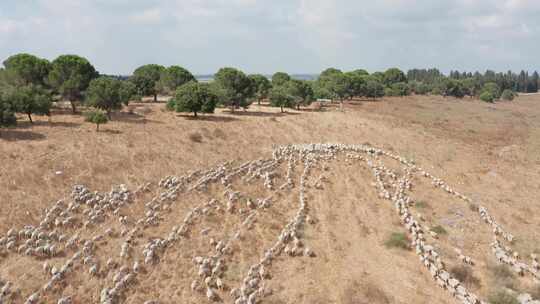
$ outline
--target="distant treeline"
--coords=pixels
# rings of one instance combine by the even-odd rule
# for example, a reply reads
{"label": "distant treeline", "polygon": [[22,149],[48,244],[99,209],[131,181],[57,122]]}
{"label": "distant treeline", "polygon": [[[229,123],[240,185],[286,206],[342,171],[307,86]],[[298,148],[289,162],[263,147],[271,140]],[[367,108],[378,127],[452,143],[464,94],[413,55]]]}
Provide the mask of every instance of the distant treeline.
{"label": "distant treeline", "polygon": [[504,73],[488,70],[482,74],[477,71],[473,73],[469,72],[451,71],[447,77],[437,69],[412,69],[407,72],[407,77],[409,81],[416,81],[431,85],[436,85],[448,78],[474,83],[478,84],[479,87],[491,82],[496,83],[501,90],[509,89],[515,92],[528,93],[537,93],[540,86],[540,78],[538,72],[534,71],[531,75],[528,71],[522,71],[518,74],[511,71]]}

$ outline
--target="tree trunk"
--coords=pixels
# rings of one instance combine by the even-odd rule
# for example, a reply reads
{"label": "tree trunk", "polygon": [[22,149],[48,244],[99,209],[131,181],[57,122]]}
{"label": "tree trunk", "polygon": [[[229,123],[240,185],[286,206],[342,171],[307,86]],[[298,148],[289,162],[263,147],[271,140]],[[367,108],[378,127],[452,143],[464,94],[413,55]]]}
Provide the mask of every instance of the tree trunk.
{"label": "tree trunk", "polygon": [[99,124],[100,123],[96,124],[96,132],[99,132]]}
{"label": "tree trunk", "polygon": [[231,106],[231,113],[234,113],[235,106],[233,103]]}
{"label": "tree trunk", "polygon": [[72,113],[75,114],[76,114],[76,109],[75,102],[71,100],[70,101],[72,109]]}
{"label": "tree trunk", "polygon": [[194,111],[194,117],[197,117],[197,113],[198,112]]}
{"label": "tree trunk", "polygon": [[27,113],[29,120],[33,125],[33,119],[32,121],[31,113]]}
{"label": "tree trunk", "polygon": [[154,96],[154,102],[157,102],[157,93],[155,93]]}
{"label": "tree trunk", "polygon": [[112,120],[111,113],[111,111],[107,110],[109,111],[106,111],[107,118],[110,120]]}
{"label": "tree trunk", "polygon": [[258,105],[261,105],[261,98],[258,98]]}
{"label": "tree trunk", "polygon": [[285,112],[284,111],[283,106],[280,106],[281,110],[281,113]]}

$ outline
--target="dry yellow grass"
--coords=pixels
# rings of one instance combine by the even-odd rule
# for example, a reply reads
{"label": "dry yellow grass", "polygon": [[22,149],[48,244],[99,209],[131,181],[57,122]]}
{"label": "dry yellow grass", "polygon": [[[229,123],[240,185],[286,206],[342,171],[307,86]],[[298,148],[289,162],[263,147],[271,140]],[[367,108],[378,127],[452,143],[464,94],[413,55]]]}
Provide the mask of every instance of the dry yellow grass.
{"label": "dry yellow grass", "polygon": [[[224,110],[196,119],[164,111],[163,104],[133,104],[130,109],[137,114],[119,113],[96,134],[94,126],[83,122],[83,117],[57,112],[50,123],[39,117],[33,126],[23,121],[16,129],[0,130],[0,233],[12,227],[38,223],[44,209],[60,198],[66,197],[74,184],[83,184],[94,190],[105,192],[113,185],[126,184],[131,190],[146,182],[155,182],[166,175],[180,175],[192,169],[209,167],[228,160],[245,161],[269,156],[273,145],[295,143],[328,142],[357,144],[368,143],[413,159],[423,167],[446,180],[457,189],[485,205],[506,228],[518,237],[515,246],[524,256],[538,249],[540,215],[534,212],[540,207],[540,170],[540,96],[522,96],[511,103],[488,104],[467,99],[461,100],[438,97],[392,98],[377,102],[354,101],[342,112],[330,106],[323,111],[288,111],[282,115],[278,109],[254,105],[246,112],[231,114]],[[317,253],[317,258],[279,261],[272,273],[272,294],[263,303],[454,303],[447,293],[437,288],[414,254],[386,249],[384,242],[389,233],[401,230],[391,206],[377,198],[369,171],[338,164],[334,167],[332,182],[310,197],[312,212],[319,221],[317,225],[306,230],[306,238]],[[471,289],[485,298],[490,290],[491,234],[468,207],[432,188],[427,181],[419,181],[412,194],[415,199],[427,202],[428,206],[419,210],[433,226],[442,224],[449,234],[441,239],[441,252],[451,259],[454,246],[462,247],[478,263],[472,270],[481,283]],[[141,303],[154,297],[164,303],[202,303],[207,299],[191,293],[190,284],[194,270],[190,257],[205,251],[203,243],[195,241],[168,253],[153,272],[144,277],[128,299],[127,303]],[[256,246],[241,251],[228,273],[232,282],[237,282],[278,233],[293,209],[279,205],[275,212],[258,219],[255,231],[245,237]],[[41,262],[25,257],[0,258],[0,279],[24,280],[23,295],[42,285]],[[102,286],[82,275],[64,293],[77,294],[78,303],[96,303]],[[210,196],[201,195],[182,199],[193,204],[176,209],[169,221],[149,232],[151,237],[167,234],[175,219],[182,219],[187,210]],[[235,226],[234,222],[210,221],[204,224],[226,235]],[[119,243],[113,241],[106,248],[118,253]],[[522,288],[530,287],[527,280],[517,279]],[[263,194],[248,187],[242,191]],[[142,212],[136,205],[131,212]]]}

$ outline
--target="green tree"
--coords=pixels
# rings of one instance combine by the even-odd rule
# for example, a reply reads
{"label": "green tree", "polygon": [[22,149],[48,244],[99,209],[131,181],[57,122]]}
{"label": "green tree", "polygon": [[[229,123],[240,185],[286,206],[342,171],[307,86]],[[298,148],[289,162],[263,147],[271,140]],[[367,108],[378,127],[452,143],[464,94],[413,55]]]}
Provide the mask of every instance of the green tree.
{"label": "green tree", "polygon": [[382,80],[385,85],[390,86],[396,83],[405,83],[407,82],[407,78],[403,72],[400,69],[396,68],[390,68],[384,72]]}
{"label": "green tree", "polygon": [[100,110],[93,110],[91,111],[85,112],[85,120],[88,122],[95,123],[96,125],[96,131],[99,132],[99,126],[100,124],[104,124],[108,122],[108,118],[106,113]]}
{"label": "green tree", "polygon": [[480,93],[479,99],[483,101],[492,103],[494,101],[494,97],[491,92],[487,91],[484,91],[481,95]]}
{"label": "green tree", "polygon": [[366,79],[370,76],[369,75],[365,70],[355,70],[357,71],[348,72],[344,74],[349,78],[350,85],[349,88],[350,92],[347,94],[351,97],[358,96],[363,96],[366,83]]}
{"label": "green tree", "polygon": [[502,92],[501,97],[502,100],[512,101],[515,97],[515,96],[514,92],[508,89],[507,89]]}
{"label": "green tree", "polygon": [[367,80],[365,87],[365,96],[368,98],[376,99],[384,96],[384,88],[383,84],[374,77],[371,77],[371,79]]}
{"label": "green tree", "polygon": [[51,69],[48,79],[51,86],[66,99],[71,103],[73,113],[77,112],[75,102],[81,99],[83,93],[87,88],[91,80],[97,77],[98,73],[93,66],[89,63],[87,59],[74,55],[61,55],[52,62]]}
{"label": "green tree", "polygon": [[272,81],[271,81],[273,86],[277,86],[284,85],[287,81],[291,80],[291,79],[290,75],[284,72],[276,72],[272,77]]}
{"label": "green tree", "polygon": [[12,89],[10,93],[8,93],[7,97],[11,103],[16,112],[22,113],[27,115],[31,123],[33,123],[32,114],[43,115],[50,116],[50,110],[52,106],[52,99],[50,93],[41,86],[30,84],[31,85],[19,86]]}
{"label": "green tree", "polygon": [[0,88],[0,127],[5,127],[12,126],[16,124],[16,121],[15,110],[11,102],[9,102],[8,98],[6,98],[5,94]]}
{"label": "green tree", "polygon": [[214,75],[214,82],[218,89],[220,101],[223,105],[231,108],[232,113],[236,108],[241,107],[245,109],[250,106],[251,101],[248,99],[253,96],[253,87],[251,81],[243,72],[234,68],[226,67],[221,69]]}
{"label": "green tree", "polygon": [[214,113],[214,111],[218,101],[218,97],[212,91],[209,84],[193,82],[190,82],[179,87],[176,92],[174,97],[168,102],[167,107],[170,110],[174,110],[178,112],[193,112],[196,118],[198,112],[205,113]]}
{"label": "green tree", "polygon": [[134,83],[137,88],[139,95],[144,96],[154,96],[154,102],[157,102],[157,97],[159,86],[159,82],[162,74],[165,70],[165,67],[155,64],[148,64],[140,67],[135,70],[130,80]]}
{"label": "green tree", "polygon": [[11,76],[15,78],[17,83],[21,85],[27,85],[31,84],[38,85],[45,85],[46,79],[52,66],[49,61],[45,59],[41,59],[32,55],[23,53],[11,56],[3,62],[7,72],[11,74]]}
{"label": "green tree", "polygon": [[274,86],[270,91],[269,97],[270,99],[270,104],[275,107],[280,107],[282,114],[284,111],[284,107],[293,108],[294,108],[295,104],[295,102],[294,97],[290,94],[286,85],[282,85],[278,86]]}
{"label": "green tree", "polygon": [[182,67],[178,66],[170,66],[162,71],[158,83],[159,91],[168,94],[173,94],[177,88],[187,83],[192,81],[196,81],[195,77],[189,71]]}
{"label": "green tree", "polygon": [[289,96],[292,96],[297,109],[299,110],[301,106],[306,106],[310,105],[314,98],[314,94],[313,90],[309,84],[305,81],[297,80],[293,79],[285,84],[285,89]]}
{"label": "green tree", "polygon": [[485,84],[484,85],[482,89],[482,93],[487,92],[488,92],[492,95],[494,99],[499,99],[501,94],[499,86],[495,83],[493,82],[489,82]]}
{"label": "green tree", "polygon": [[254,93],[259,105],[260,105],[262,99],[263,99],[267,98],[271,88],[272,88],[272,84],[268,78],[262,75],[258,74],[253,74],[248,76],[251,80],[251,82],[254,88],[253,89]]}
{"label": "green tree", "polygon": [[130,99],[135,93],[135,89],[133,85],[128,82],[108,77],[100,77],[91,81],[87,93],[87,101],[88,105],[106,112],[108,119],[111,119],[111,112],[115,110],[120,110],[124,104],[127,105]]}
{"label": "green tree", "polygon": [[467,91],[462,81],[460,80],[453,79],[449,78],[444,83],[444,96],[450,96],[458,98],[463,98],[466,94]]}

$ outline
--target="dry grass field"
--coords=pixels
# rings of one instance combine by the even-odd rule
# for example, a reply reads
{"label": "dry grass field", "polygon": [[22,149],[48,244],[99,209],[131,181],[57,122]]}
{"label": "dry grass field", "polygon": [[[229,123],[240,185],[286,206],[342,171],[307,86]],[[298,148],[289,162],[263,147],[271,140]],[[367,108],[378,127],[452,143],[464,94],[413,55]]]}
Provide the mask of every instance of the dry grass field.
{"label": "dry grass field", "polygon": [[[22,120],[16,129],[0,129],[0,236],[12,228],[21,229],[26,225],[38,226],[47,208],[61,198],[68,202],[74,185],[84,185],[93,191],[109,192],[114,185],[124,184],[132,191],[147,183],[152,183],[149,192],[141,195],[123,211],[131,220],[145,215],[145,203],[161,192],[157,182],[167,176],[182,176],[193,170],[205,170],[230,160],[237,166],[247,161],[272,158],[273,147],[287,144],[322,143],[367,144],[406,157],[485,207],[502,226],[516,237],[511,246],[526,260],[532,252],[540,254],[540,103],[540,95],[527,95],[510,102],[489,104],[470,99],[427,97],[386,98],[380,101],[354,101],[347,103],[343,111],[331,105],[320,111],[309,110],[280,112],[275,108],[254,105],[248,110],[233,114],[221,109],[197,119],[164,110],[164,104],[137,103],[114,115],[113,120],[95,132],[95,126],[84,122],[82,117],[58,111],[53,113],[52,122],[38,116],[33,125]],[[459,303],[449,293],[437,286],[414,252],[385,246],[385,242],[392,232],[405,232],[391,203],[378,197],[371,172],[364,166],[354,166],[343,160],[331,162],[328,174],[316,168],[309,183],[322,173],[329,179],[320,190],[310,185],[308,214],[317,221],[305,227],[303,240],[315,252],[315,257],[280,257],[272,264],[266,285],[271,292],[262,299],[262,303],[342,303],[346,304],[423,303]],[[494,240],[491,230],[468,205],[433,187],[428,180],[416,179],[410,195],[417,202],[412,212],[422,214],[427,227],[441,226],[445,230],[435,242],[449,269],[460,266],[453,249],[458,248],[476,261],[466,282],[467,288],[484,299],[504,285],[540,296],[540,289],[528,276],[502,275],[489,244]],[[191,283],[198,276],[192,257],[208,255],[212,249],[208,244],[209,238],[222,240],[233,234],[245,217],[241,214],[223,215],[211,214],[195,223],[189,237],[167,248],[155,266],[148,266],[122,299],[123,303],[144,303],[150,299],[165,303],[210,303],[205,294],[192,290]],[[105,262],[110,258],[130,266],[148,240],[165,237],[193,208],[214,198],[223,200],[224,186],[217,184],[206,190],[181,193],[175,204],[158,225],[143,230],[135,255],[125,262],[119,255],[124,237],[111,238],[99,243],[94,256],[102,266],[98,277],[90,276],[86,265],[79,265],[62,286],[44,294],[39,303],[55,303],[63,296],[73,296],[73,303],[100,303],[100,290],[112,284],[113,272],[105,271]],[[252,198],[272,197],[272,207],[261,213],[233,247],[235,253],[227,259],[227,269],[223,278],[227,289],[240,286],[245,275],[277,238],[282,228],[296,212],[298,192],[270,190],[257,184],[234,181],[235,189]],[[6,303],[22,303],[48,281],[51,275],[42,271],[43,259],[10,252],[3,256],[0,251],[0,282],[10,281],[18,291]],[[123,229],[114,216],[88,229],[80,227],[64,229],[69,236],[79,232],[82,239],[89,239],[107,228]],[[73,252],[49,259],[54,265],[62,265]],[[220,302],[233,303],[228,293],[219,291]],[[279,168],[276,180],[284,180],[285,163]],[[294,176],[297,184],[301,172],[296,169]]]}

